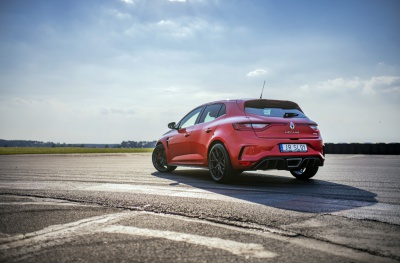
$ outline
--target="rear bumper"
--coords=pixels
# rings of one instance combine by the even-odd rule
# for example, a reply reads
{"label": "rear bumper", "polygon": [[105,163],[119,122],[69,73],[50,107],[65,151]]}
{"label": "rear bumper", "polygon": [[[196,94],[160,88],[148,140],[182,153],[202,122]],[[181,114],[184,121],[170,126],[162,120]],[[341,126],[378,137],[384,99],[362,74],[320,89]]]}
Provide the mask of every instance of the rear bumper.
{"label": "rear bumper", "polygon": [[311,167],[319,166],[323,166],[324,159],[316,156],[314,157],[268,157],[261,160],[251,167],[251,170],[296,170]]}
{"label": "rear bumper", "polygon": [[[271,169],[290,170],[295,170],[303,167],[320,166],[324,166],[324,146],[322,138],[314,139],[301,139],[297,140],[283,139],[262,139],[255,137],[253,133],[248,132],[247,134],[241,133],[234,133],[231,135],[226,143],[231,159],[233,169],[238,170],[267,170]],[[290,144],[290,143],[303,144],[307,144],[307,152],[281,152],[279,146],[281,143]],[[240,137],[237,135],[243,135]]]}

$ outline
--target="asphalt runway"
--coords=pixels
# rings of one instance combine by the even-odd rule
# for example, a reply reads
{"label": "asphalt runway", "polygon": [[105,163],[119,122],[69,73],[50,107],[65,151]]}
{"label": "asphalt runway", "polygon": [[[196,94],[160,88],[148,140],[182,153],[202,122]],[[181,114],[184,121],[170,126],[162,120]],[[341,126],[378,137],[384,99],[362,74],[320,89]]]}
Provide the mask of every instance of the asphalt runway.
{"label": "asphalt runway", "polygon": [[88,155],[34,155],[0,156],[0,260],[7,262],[69,262],[73,261],[94,262],[126,261],[131,262],[297,262],[302,261],[321,262],[395,262],[400,260],[400,156],[334,155],[328,155],[326,164],[311,181],[298,181],[285,171],[268,171],[244,172],[234,183],[227,185],[217,184],[210,180],[207,169],[179,168],[171,174],[158,173],[151,165],[151,154],[92,154]]}

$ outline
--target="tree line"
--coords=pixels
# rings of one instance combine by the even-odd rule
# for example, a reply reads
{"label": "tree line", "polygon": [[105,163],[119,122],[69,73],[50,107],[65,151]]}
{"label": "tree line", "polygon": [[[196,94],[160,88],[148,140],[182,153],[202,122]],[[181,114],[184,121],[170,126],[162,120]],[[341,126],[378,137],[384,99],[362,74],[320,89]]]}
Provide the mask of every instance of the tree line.
{"label": "tree line", "polygon": [[156,141],[124,141],[120,144],[72,144],[60,143],[48,142],[29,140],[8,140],[0,139],[0,147],[71,147],[94,148],[154,148],[156,144]]}

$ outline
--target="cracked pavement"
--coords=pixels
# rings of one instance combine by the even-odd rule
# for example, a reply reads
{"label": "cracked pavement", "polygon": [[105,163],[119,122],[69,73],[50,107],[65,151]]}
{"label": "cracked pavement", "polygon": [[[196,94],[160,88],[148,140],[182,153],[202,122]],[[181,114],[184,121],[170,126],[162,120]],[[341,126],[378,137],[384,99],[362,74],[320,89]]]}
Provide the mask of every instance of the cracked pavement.
{"label": "cracked pavement", "polygon": [[[170,174],[163,174],[153,171],[150,154],[117,154],[113,155],[62,155],[0,156],[0,258],[4,261],[14,262],[25,261],[52,261],[56,256],[58,261],[94,261],[173,262],[214,262],[244,261],[249,262],[267,261],[294,262],[300,259],[315,262],[325,261],[330,262],[395,262],[400,260],[400,219],[399,206],[400,200],[398,176],[400,169],[399,156],[327,156],[327,163],[313,181],[299,181],[282,171],[246,172],[230,185],[220,185],[211,181],[206,170],[180,168]],[[106,220],[102,227],[98,224],[102,219]]]}

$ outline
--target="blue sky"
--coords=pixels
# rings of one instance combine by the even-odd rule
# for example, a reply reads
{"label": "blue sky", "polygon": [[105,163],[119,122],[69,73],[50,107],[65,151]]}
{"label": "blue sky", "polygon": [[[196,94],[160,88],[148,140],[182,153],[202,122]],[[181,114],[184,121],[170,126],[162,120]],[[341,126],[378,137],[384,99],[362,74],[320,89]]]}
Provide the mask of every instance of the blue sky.
{"label": "blue sky", "polygon": [[176,121],[197,105],[214,100],[259,97],[265,79],[266,83],[264,98],[292,100],[298,103],[309,117],[318,123],[326,142],[400,142],[400,134],[400,3],[396,0],[306,1],[284,0],[174,0],[89,0],[85,1],[69,0],[5,0],[0,3],[0,139],[20,139],[74,143],[119,143],[125,140],[155,140],[166,131],[168,122]]}

